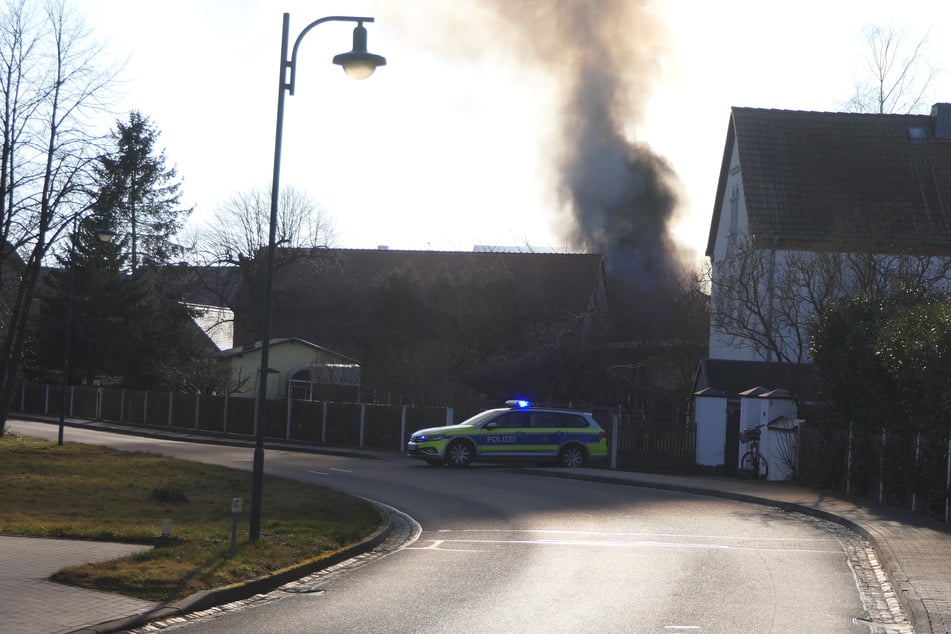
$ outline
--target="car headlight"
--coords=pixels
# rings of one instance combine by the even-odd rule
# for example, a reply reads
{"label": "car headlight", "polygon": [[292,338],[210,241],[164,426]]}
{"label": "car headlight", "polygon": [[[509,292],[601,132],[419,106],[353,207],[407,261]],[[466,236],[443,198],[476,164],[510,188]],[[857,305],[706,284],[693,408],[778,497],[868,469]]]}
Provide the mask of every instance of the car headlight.
{"label": "car headlight", "polygon": [[414,442],[426,442],[443,440],[449,437],[445,434],[430,434],[426,435],[415,435],[410,438]]}

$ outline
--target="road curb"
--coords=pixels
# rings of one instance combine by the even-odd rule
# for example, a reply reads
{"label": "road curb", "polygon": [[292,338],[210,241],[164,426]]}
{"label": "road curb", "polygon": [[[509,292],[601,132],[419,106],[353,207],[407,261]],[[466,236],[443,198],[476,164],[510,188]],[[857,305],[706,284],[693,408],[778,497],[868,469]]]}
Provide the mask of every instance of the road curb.
{"label": "road curb", "polygon": [[158,607],[151,611],[130,617],[106,622],[73,630],[69,634],[105,634],[124,631],[143,626],[152,622],[204,610],[269,592],[285,584],[327,568],[374,549],[385,541],[394,529],[389,513],[381,513],[383,524],[373,533],[355,544],[325,553],[268,575],[218,588],[197,592],[183,599]]}

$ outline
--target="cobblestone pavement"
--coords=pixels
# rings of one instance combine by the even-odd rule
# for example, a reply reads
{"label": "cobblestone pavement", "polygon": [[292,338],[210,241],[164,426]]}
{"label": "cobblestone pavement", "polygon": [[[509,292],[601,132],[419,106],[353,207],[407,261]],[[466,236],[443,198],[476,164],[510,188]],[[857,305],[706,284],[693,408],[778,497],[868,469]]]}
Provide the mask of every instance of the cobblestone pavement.
{"label": "cobblestone pavement", "polygon": [[53,573],[66,566],[118,558],[149,548],[148,546],[67,540],[0,536],[0,629],[7,634],[24,634],[68,632],[80,627],[146,612],[155,607],[153,603],[110,593],[84,589],[52,582],[47,578]]}

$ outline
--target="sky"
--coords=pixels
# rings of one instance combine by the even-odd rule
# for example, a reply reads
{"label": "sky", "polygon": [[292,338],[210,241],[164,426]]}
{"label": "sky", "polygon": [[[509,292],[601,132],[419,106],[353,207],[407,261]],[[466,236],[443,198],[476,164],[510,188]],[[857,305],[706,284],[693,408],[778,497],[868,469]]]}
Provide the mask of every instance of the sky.
{"label": "sky", "polygon": [[[273,162],[282,13],[289,12],[291,42],[309,22],[328,15],[370,16],[368,50],[387,57],[387,65],[364,81],[349,80],[330,58],[351,48],[352,23],[319,24],[300,43],[295,94],[286,99],[281,183],[308,193],[330,215],[339,247],[469,251],[476,245],[513,246],[572,251],[581,249],[563,170],[586,124],[567,108],[616,78],[602,116],[614,119],[625,142],[644,149],[661,164],[676,201],[668,217],[672,239],[698,258],[705,249],[731,106],[827,111],[842,110],[867,70],[868,49],[861,32],[870,25],[896,28],[910,44],[928,35],[922,57],[939,71],[925,102],[951,101],[951,4],[937,0],[802,0],[784,5],[760,0],[303,0],[71,0],[95,38],[105,43],[103,62],[121,66],[109,127],[134,109],[149,117],[160,133],[159,145],[182,179],[183,203],[194,208],[188,227],[213,232],[215,211],[234,194],[270,186]],[[593,52],[610,59],[606,72],[591,72]],[[594,45],[590,32],[603,39],[602,47]],[[574,29],[590,20],[591,32]],[[580,162],[599,161],[597,151]]]}

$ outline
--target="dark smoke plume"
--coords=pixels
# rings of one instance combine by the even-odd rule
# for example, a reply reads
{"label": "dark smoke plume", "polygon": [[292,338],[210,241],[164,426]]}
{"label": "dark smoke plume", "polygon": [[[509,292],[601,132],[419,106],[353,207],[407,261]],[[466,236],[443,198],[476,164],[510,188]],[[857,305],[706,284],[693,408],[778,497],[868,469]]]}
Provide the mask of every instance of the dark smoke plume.
{"label": "dark smoke plume", "polygon": [[553,121],[547,150],[561,203],[569,218],[563,231],[573,249],[603,254],[612,277],[630,287],[651,290],[666,274],[681,272],[686,253],[681,254],[668,231],[678,205],[679,182],[669,165],[646,145],[637,141],[632,132],[643,120],[652,87],[659,78],[660,58],[668,40],[664,26],[648,0],[456,0],[451,2],[430,1],[412,15],[439,15],[434,21],[414,19],[394,7],[388,21],[404,20],[400,30],[410,33],[414,43],[464,60],[487,59],[536,71],[542,68],[556,86],[551,111]]}
{"label": "dark smoke plume", "polygon": [[678,205],[677,178],[666,161],[624,133],[641,121],[652,83],[656,80],[658,49],[665,39],[664,29],[643,0],[488,0],[523,36],[523,42],[532,44],[535,56],[557,79],[561,94],[560,123],[554,133],[557,150],[560,194],[571,213],[570,239],[574,248],[602,253],[613,276],[645,290],[668,274],[681,270],[681,258],[668,230]]}

